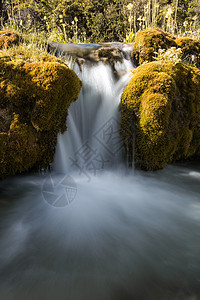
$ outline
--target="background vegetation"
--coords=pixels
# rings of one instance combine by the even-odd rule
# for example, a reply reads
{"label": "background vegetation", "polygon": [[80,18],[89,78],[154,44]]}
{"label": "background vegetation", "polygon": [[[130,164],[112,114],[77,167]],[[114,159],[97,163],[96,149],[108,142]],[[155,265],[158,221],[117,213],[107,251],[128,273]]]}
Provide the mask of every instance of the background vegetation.
{"label": "background vegetation", "polygon": [[11,27],[16,30],[28,33],[37,32],[43,32],[49,40],[64,42],[107,42],[128,40],[133,41],[136,31],[152,27],[159,27],[166,31],[177,34],[191,36],[199,38],[200,26],[200,0],[133,0],[135,1],[127,0],[53,0],[0,0],[0,14],[1,28]]}

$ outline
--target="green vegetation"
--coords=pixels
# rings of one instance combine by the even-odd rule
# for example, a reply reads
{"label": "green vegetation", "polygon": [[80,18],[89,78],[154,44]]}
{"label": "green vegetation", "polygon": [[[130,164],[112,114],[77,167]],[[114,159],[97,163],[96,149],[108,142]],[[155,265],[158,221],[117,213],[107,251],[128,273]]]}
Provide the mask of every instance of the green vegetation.
{"label": "green vegetation", "polygon": [[133,151],[133,142],[132,125],[134,118],[136,121],[135,160],[137,167],[147,170],[154,170],[163,168],[169,163],[182,159],[195,156],[200,159],[200,73],[199,69],[177,62],[161,60],[144,64],[133,71],[133,75],[128,85],[123,92],[121,103],[121,116],[122,138],[129,153],[130,162],[132,161]]}
{"label": "green vegetation", "polygon": [[0,178],[30,170],[39,170],[47,167],[52,160],[54,155],[58,132],[64,132],[66,129],[66,120],[68,108],[72,102],[76,100],[80,91],[82,84],[75,73],[71,70],[60,60],[37,49],[30,51],[28,46],[24,45],[7,48],[8,37],[16,36],[10,32],[0,32],[0,39],[5,45],[4,49],[0,50],[0,152]]}
{"label": "green vegetation", "polygon": [[132,42],[137,31],[147,29],[154,27],[158,27],[173,34],[179,34],[182,36],[194,36],[199,37],[200,21],[200,4],[199,0],[139,0],[134,1],[126,0],[63,0],[50,0],[44,1],[22,0],[0,0],[0,15],[2,28],[7,26],[21,32],[31,33],[40,32],[50,41],[79,42],[107,42],[128,40]]}
{"label": "green vegetation", "polygon": [[[196,39],[185,37],[178,38],[175,36],[167,32],[165,32],[159,28],[153,28],[148,30],[140,31],[136,34],[135,40],[134,49],[132,53],[133,59],[136,65],[137,65],[159,59],[159,55],[167,50],[172,48],[176,49],[181,49],[182,54],[181,58],[183,62],[193,64],[198,67],[200,62],[200,41]],[[158,57],[155,57],[157,53]],[[169,54],[169,50],[167,53]]]}

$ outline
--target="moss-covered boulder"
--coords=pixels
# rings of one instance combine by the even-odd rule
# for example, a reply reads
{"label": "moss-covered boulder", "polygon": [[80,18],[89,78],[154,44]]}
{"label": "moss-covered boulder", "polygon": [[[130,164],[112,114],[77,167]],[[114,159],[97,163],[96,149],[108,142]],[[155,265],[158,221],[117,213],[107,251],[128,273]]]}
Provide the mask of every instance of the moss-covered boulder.
{"label": "moss-covered boulder", "polygon": [[19,42],[19,38],[18,34],[10,30],[2,30],[4,31],[0,31],[0,49],[5,48],[7,48],[13,45],[17,45]]}
{"label": "moss-covered boulder", "polygon": [[175,38],[174,36],[167,32],[164,32],[162,29],[158,28],[154,28],[146,30],[137,32],[135,39],[134,49],[132,53],[133,58],[134,62],[137,66],[141,64],[146,61],[151,62],[149,61],[153,61],[155,56],[155,52],[157,52],[159,48],[162,49],[168,49],[171,47],[176,47],[176,43]]}
{"label": "moss-covered boulder", "polygon": [[66,129],[66,120],[68,108],[72,102],[76,100],[82,86],[82,83],[74,72],[70,69],[60,60],[49,55],[43,57],[42,61],[34,62],[28,62],[21,57],[17,56],[6,56],[0,53],[0,178],[30,170],[38,170],[46,167],[52,162],[54,155],[58,132],[64,132]]}
{"label": "moss-covered boulder", "polygon": [[[174,65],[169,61],[158,61],[145,64],[139,67],[133,72],[133,76],[122,94],[121,103],[121,135],[125,145],[129,152],[131,161],[134,152],[136,166],[146,170],[154,170],[163,168],[169,163],[195,156],[200,159],[200,70],[196,68],[180,63]],[[135,149],[133,149],[133,120],[135,120]]]}
{"label": "moss-covered boulder", "polygon": [[184,63],[188,63],[193,65],[199,68],[200,64],[200,41],[196,39],[185,37],[176,37],[167,32],[165,32],[159,28],[151,28],[151,29],[140,31],[136,34],[135,40],[134,49],[132,53],[133,60],[136,66],[140,65],[145,62],[150,62],[156,60],[156,54],[160,48],[166,50],[172,47],[179,48],[183,51],[182,52],[181,58]]}
{"label": "moss-covered boulder", "polygon": [[177,38],[176,41],[177,47],[181,48],[182,52],[182,60],[191,64],[193,64],[197,67],[199,68],[200,66],[200,41],[196,39],[185,37],[181,37],[183,38]]}

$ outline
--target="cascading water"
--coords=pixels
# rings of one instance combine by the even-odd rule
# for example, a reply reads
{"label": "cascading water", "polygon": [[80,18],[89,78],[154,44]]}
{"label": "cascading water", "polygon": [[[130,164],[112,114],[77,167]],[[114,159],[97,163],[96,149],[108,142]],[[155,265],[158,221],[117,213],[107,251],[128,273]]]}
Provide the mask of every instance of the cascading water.
{"label": "cascading water", "polygon": [[118,166],[122,163],[123,151],[123,145],[120,136],[120,116],[119,107],[121,94],[130,77],[130,71],[133,67],[130,61],[125,61],[119,65],[115,65],[118,70],[118,74],[123,73],[118,81],[115,78],[111,66],[106,65],[101,62],[93,66],[83,65],[81,72],[76,64],[75,69],[80,78],[83,82],[83,88],[78,101],[72,104],[69,110],[68,123],[68,131],[63,135],[58,135],[58,142],[53,169],[58,173],[67,173],[76,169],[90,176],[89,173],[95,174],[103,169],[108,169],[109,167]]}
{"label": "cascading water", "polygon": [[83,88],[79,100],[71,105],[67,121],[68,131],[59,137],[52,173],[17,177],[3,181],[1,185],[1,202],[15,200],[1,213],[0,228],[0,299],[5,300],[45,299],[52,300],[123,300],[138,299],[142,300],[193,299],[200,293],[200,166],[197,164],[169,166],[163,170],[155,173],[133,172],[127,168],[119,133],[120,113],[119,109],[120,95],[129,78],[129,70],[133,68],[129,60],[125,60],[115,66],[119,76],[114,76],[111,67],[100,62],[91,66],[85,64],[74,68],[83,81]]}

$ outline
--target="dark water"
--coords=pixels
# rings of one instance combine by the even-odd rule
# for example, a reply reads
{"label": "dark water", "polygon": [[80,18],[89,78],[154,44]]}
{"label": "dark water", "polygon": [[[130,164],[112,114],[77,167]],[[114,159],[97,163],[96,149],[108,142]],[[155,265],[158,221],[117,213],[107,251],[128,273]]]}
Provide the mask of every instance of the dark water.
{"label": "dark water", "polygon": [[198,163],[191,166],[186,165],[178,166],[168,166],[165,170],[154,173],[129,172],[125,170],[118,170],[94,176],[88,181],[83,175],[71,174],[66,183],[73,193],[66,199],[56,202],[48,203],[43,192],[49,189],[51,195],[51,183],[57,196],[63,188],[58,175],[44,176],[30,176],[10,179],[1,183],[1,202],[6,203],[10,201],[10,205],[4,205],[1,211],[0,226],[0,299],[5,300],[45,299],[74,300],[96,300],[163,299],[198,299],[193,296],[200,293],[200,170]]}

